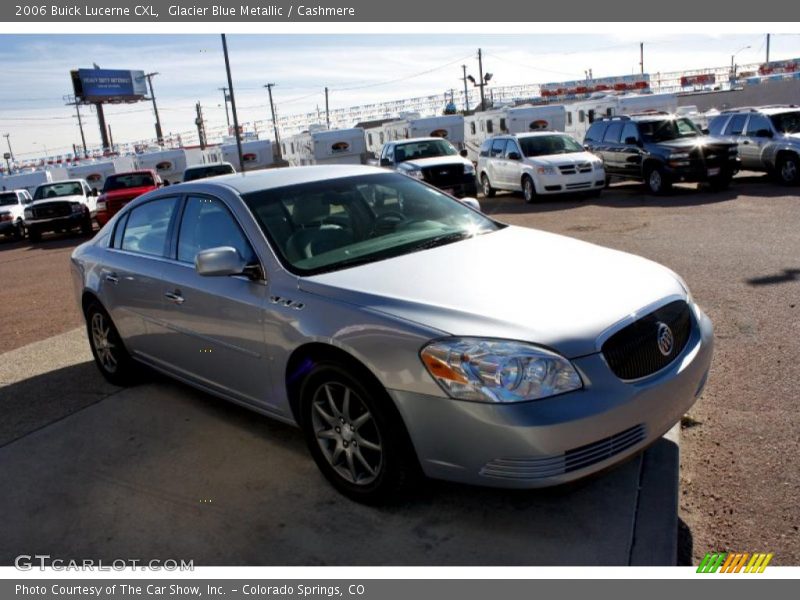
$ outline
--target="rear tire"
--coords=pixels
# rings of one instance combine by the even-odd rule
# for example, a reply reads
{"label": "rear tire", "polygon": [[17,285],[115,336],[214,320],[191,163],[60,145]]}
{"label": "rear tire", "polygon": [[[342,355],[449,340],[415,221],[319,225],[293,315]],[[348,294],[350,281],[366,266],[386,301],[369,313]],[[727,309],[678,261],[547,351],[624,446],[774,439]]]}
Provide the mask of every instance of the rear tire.
{"label": "rear tire", "polygon": [[20,240],[24,239],[25,235],[25,228],[23,222],[19,221],[15,224],[13,235],[12,235],[14,240],[20,241]]}
{"label": "rear tire", "polygon": [[42,237],[41,231],[34,227],[28,227],[28,235],[31,242],[40,242]]}
{"label": "rear tire", "polygon": [[522,179],[522,187],[523,195],[525,202],[529,204],[533,204],[537,199],[535,185],[532,179],[529,175],[524,175]]}
{"label": "rear tire", "polygon": [[495,196],[496,191],[491,185],[488,177],[486,173],[481,174],[481,182],[483,195],[487,198],[491,198]]}
{"label": "rear tire", "polygon": [[81,234],[88,236],[93,236],[93,225],[91,217],[87,216],[81,224]]}
{"label": "rear tire", "polygon": [[800,166],[797,155],[787,154],[780,158],[777,164],[777,176],[779,181],[783,184],[793,186],[800,183]]}
{"label": "rear tire", "polygon": [[644,175],[645,177],[645,185],[650,193],[656,195],[663,195],[669,192],[671,188],[671,183],[663,169],[660,165],[655,165],[646,168]]}
{"label": "rear tire", "polygon": [[409,491],[418,480],[419,468],[413,449],[400,416],[385,390],[378,384],[352,374],[352,370],[336,362],[330,361],[316,364],[307,375],[300,388],[300,414],[307,445],[318,467],[329,482],[341,493],[358,502],[369,504],[381,504],[397,499]]}
{"label": "rear tire", "polygon": [[90,347],[97,366],[104,378],[110,383],[117,386],[124,387],[132,385],[141,379],[142,371],[138,364],[133,360],[126,349],[118,332],[107,312],[97,301],[92,301],[85,310],[85,316]]}

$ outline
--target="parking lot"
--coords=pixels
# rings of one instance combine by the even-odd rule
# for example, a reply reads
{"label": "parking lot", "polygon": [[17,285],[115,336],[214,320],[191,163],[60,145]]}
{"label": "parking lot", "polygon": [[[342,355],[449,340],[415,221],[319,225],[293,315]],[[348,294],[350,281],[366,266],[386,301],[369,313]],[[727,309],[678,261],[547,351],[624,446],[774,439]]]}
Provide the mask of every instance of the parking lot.
{"label": "parking lot", "polygon": [[[0,546],[0,563],[7,564],[22,550],[81,556],[107,555],[140,556],[179,554],[206,564],[626,564],[637,561],[635,539],[647,540],[647,524],[630,526],[644,500],[653,514],[670,512],[670,496],[649,495],[640,474],[648,462],[669,461],[669,448],[654,446],[647,455],[582,484],[559,490],[513,493],[435,484],[411,505],[379,510],[352,505],[329,489],[317,473],[297,432],[162,379],[123,392],[104,383],[91,363],[69,277],[69,254],[83,237],[50,238],[35,246],[25,242],[0,242],[0,297],[5,311],[0,327],[0,475],[12,484],[0,503],[2,513],[20,515]],[[599,198],[561,198],[527,206],[517,194],[481,200],[485,212],[507,223],[544,229],[645,256],[680,273],[716,326],[716,358],[705,393],[683,422],[680,451],[678,555],[687,564],[713,549],[775,553],[773,564],[800,564],[800,474],[795,466],[800,452],[800,417],[797,412],[800,344],[800,196],[758,174],[739,174],[729,190],[712,193],[687,184],[662,197],[647,196],[636,183],[615,184]],[[515,259],[521,272],[535,274],[537,262],[554,257],[526,255],[523,248]],[[559,550],[548,556],[538,551],[543,539]],[[600,542],[610,530],[619,535]]]}

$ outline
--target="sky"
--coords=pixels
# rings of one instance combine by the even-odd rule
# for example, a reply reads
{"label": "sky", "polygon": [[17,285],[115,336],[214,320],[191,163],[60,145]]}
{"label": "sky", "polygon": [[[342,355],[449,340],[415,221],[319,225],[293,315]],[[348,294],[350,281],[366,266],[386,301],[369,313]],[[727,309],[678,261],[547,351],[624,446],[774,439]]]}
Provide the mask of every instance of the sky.
{"label": "sky", "polygon": [[[452,87],[463,90],[461,64],[477,77],[477,48],[483,48],[485,72],[493,73],[492,85],[508,85],[581,79],[590,67],[595,77],[632,74],[639,71],[639,41],[645,41],[645,72],[652,73],[729,65],[735,52],[737,65],[764,61],[764,34],[679,35],[634,30],[613,35],[559,34],[503,35],[407,34],[385,35],[229,35],[227,39],[240,123],[268,119],[268,99],[263,84],[274,81],[273,96],[280,115],[324,109],[324,87],[329,86],[331,109],[387,100],[443,93]],[[8,134],[17,159],[68,153],[81,140],[73,107],[64,106],[63,97],[72,92],[69,71],[98,64],[104,68],[158,71],[153,81],[164,133],[194,130],[194,103],[201,102],[208,129],[226,125],[221,88],[227,84],[220,36],[192,34],[126,35],[64,35],[0,35],[0,134]],[[150,103],[106,107],[106,116],[116,144],[154,136],[154,117]],[[800,34],[772,35],[771,58],[775,60],[800,57]],[[87,106],[83,108],[84,128],[89,146],[101,142],[96,118]],[[0,148],[6,152],[6,139],[0,139]]]}

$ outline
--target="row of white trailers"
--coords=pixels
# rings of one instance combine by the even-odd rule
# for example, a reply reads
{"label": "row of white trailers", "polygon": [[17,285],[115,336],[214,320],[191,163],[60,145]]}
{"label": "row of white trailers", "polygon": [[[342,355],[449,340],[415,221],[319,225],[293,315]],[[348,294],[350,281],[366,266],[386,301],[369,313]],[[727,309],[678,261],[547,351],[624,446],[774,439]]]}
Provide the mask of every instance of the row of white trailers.
{"label": "row of white trailers", "polygon": [[[48,165],[42,168],[26,169],[0,177],[0,189],[27,189],[32,193],[39,184],[69,179],[85,179],[91,187],[101,191],[107,178],[111,175],[139,169],[151,169],[157,172],[163,181],[172,184],[181,183],[186,167],[222,162],[230,162],[239,171],[238,149],[236,143],[224,143],[203,149],[195,148],[186,148],[159,150],[109,158]],[[268,140],[253,140],[242,142],[242,154],[245,170],[252,170],[268,168],[275,166],[272,143]]]}
{"label": "row of white trailers", "polygon": [[370,127],[327,130],[325,126],[313,125],[306,131],[283,139],[281,147],[283,157],[293,166],[320,164],[362,164],[379,156],[383,144],[397,140],[424,137],[444,137],[460,150],[466,149],[470,160],[477,161],[479,148],[483,141],[492,135],[543,130],[564,131],[581,140],[595,118],[652,111],[678,112],[677,96],[673,94],[634,94],[629,95],[603,95],[567,105],[527,105],[497,108],[467,116],[453,115],[422,117],[417,114],[408,114]]}

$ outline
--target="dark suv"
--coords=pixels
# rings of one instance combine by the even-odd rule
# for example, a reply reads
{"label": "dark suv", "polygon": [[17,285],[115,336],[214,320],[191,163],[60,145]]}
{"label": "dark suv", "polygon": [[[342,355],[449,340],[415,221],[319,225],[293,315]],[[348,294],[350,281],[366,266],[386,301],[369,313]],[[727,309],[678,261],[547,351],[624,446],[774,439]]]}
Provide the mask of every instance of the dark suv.
{"label": "dark suv", "polygon": [[652,194],[666,193],[674,182],[698,182],[707,183],[714,189],[723,189],[728,186],[732,177],[739,169],[737,145],[721,138],[704,135],[694,123],[686,118],[663,113],[648,113],[636,115],[605,117],[595,121],[587,132],[583,142],[586,148],[602,158],[607,176],[628,179],[642,180]]}

